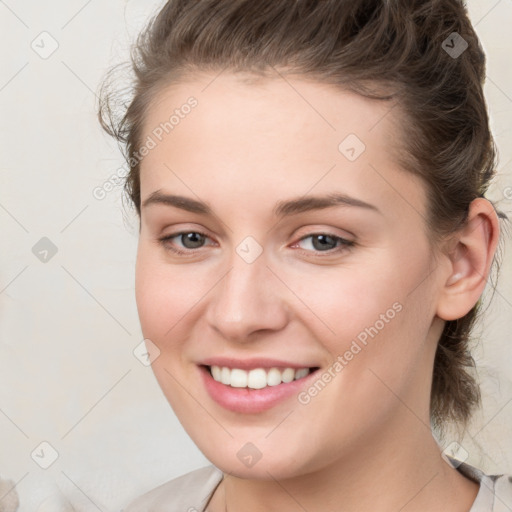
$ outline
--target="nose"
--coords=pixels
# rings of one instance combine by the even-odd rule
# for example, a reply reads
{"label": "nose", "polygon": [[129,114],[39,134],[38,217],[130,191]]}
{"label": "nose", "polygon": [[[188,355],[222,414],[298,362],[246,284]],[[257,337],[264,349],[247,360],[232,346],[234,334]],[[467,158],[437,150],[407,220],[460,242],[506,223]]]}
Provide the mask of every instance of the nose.
{"label": "nose", "polygon": [[288,321],[288,314],[284,286],[268,267],[263,254],[251,263],[247,263],[236,252],[231,260],[231,266],[229,270],[213,290],[206,315],[208,323],[223,339],[239,343],[249,342],[255,339],[257,333],[277,331],[284,328]]}

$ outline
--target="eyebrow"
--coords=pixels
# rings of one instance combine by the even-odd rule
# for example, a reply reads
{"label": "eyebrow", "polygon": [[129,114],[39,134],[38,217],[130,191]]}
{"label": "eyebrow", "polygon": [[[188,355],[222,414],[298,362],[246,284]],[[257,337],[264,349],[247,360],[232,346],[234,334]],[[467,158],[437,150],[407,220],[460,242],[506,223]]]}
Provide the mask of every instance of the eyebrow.
{"label": "eyebrow", "polygon": [[[278,217],[284,217],[294,215],[308,211],[317,210],[338,206],[350,206],[362,208],[381,213],[377,207],[371,204],[356,198],[344,194],[336,193],[332,193],[321,196],[306,196],[278,202],[273,209],[273,214]],[[187,197],[179,195],[165,194],[158,190],[150,195],[142,204],[142,209],[153,204],[158,204],[170,206],[185,210],[189,212],[205,215],[213,215],[213,210],[207,203]]]}

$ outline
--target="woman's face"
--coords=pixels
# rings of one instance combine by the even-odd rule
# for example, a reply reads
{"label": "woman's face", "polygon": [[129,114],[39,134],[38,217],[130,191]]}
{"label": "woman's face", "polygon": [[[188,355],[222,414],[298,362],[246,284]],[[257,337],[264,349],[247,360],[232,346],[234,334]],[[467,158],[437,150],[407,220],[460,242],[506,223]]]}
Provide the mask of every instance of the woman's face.
{"label": "woman's face", "polygon": [[397,167],[392,150],[399,140],[395,113],[388,102],[376,102],[317,83],[279,78],[248,82],[233,74],[203,75],[164,90],[147,112],[142,140],[146,147],[141,165],[141,227],[136,270],[136,299],[143,333],[155,358],[152,365],[156,378],[184,428],[208,459],[224,471],[248,478],[286,478],[320,469],[352,455],[375,451],[392,431],[395,437],[427,422],[433,356],[442,325],[435,311],[440,278],[427,241],[425,190],[420,180]]}

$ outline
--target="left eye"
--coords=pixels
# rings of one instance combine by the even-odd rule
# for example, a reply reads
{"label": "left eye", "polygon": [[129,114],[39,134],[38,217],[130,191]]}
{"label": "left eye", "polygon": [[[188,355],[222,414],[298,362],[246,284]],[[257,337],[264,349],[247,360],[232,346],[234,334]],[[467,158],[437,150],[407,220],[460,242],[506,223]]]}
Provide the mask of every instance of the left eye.
{"label": "left eye", "polygon": [[[310,238],[310,242],[306,244],[309,248],[313,248],[317,252],[325,252],[330,251],[335,249],[342,250],[347,247],[354,245],[354,243],[350,241],[337,236],[324,233],[319,233],[308,235],[300,239],[297,243],[298,244]],[[339,246],[337,248],[338,242]]]}

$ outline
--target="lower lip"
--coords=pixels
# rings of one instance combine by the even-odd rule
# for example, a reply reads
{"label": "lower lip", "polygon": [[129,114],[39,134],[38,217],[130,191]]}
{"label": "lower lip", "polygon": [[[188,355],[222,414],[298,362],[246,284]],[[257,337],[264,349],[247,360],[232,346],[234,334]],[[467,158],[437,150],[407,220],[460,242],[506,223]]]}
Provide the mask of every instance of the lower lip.
{"label": "lower lip", "polygon": [[214,401],[223,407],[233,412],[246,413],[259,413],[268,410],[289,398],[298,394],[318,371],[313,371],[305,377],[288,383],[282,383],[276,386],[268,386],[262,389],[236,388],[215,381],[206,367],[200,366],[200,370],[204,384],[208,393]]}

